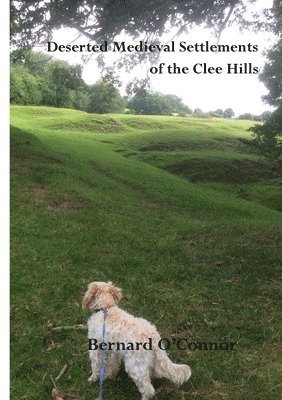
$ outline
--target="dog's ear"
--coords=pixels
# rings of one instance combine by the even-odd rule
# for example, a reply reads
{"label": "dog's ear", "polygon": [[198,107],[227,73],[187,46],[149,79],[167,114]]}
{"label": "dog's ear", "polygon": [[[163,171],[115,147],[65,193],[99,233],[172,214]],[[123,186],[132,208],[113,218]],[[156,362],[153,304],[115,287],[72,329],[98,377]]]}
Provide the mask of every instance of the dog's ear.
{"label": "dog's ear", "polygon": [[83,299],[82,304],[82,308],[86,309],[87,308],[88,308],[95,298],[98,292],[98,285],[94,283],[91,283]]}
{"label": "dog's ear", "polygon": [[111,289],[111,293],[116,304],[121,300],[122,296],[122,290],[120,288],[116,287],[113,286]]}

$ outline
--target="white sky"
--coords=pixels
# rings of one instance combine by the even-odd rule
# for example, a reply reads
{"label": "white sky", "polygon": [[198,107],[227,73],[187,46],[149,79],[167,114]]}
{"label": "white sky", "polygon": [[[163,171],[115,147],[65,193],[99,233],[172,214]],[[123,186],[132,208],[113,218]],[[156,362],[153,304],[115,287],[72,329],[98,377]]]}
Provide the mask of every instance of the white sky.
{"label": "white sky", "polygon": [[[189,74],[173,75],[167,73],[151,75],[152,89],[167,94],[174,94],[182,98],[185,104],[194,109],[198,107],[205,111],[214,110],[218,108],[224,109],[230,107],[234,110],[236,115],[246,112],[250,112],[254,114],[259,114],[270,108],[260,97],[268,92],[258,78],[258,74],[243,74],[231,75],[226,73],[227,63],[251,63],[253,67],[257,67],[261,70],[265,60],[264,52],[276,41],[271,33],[246,31],[242,33],[235,27],[223,31],[219,44],[249,44],[258,45],[258,52],[235,53],[221,53],[187,52],[161,53],[161,57],[155,65],[165,61],[166,66],[175,62],[179,67],[188,66],[190,70]],[[92,84],[100,78],[100,73],[95,59],[96,53],[76,53],[72,52],[64,53],[48,53],[53,54],[55,58],[63,59],[73,64],[81,64],[81,54],[89,56],[89,62],[83,66],[83,77],[87,84]],[[201,43],[207,41],[211,44],[216,44],[217,40],[209,31],[199,27],[188,33],[174,39],[178,50],[178,43],[185,40],[187,44]],[[69,29],[61,29],[54,34],[53,40],[59,44],[88,44],[88,39],[81,37],[73,42],[77,35],[76,31]],[[223,68],[223,73],[218,75],[214,74],[200,75],[190,72],[195,63],[205,63],[209,66],[215,67],[219,66]],[[120,71],[119,77],[125,84],[136,76],[139,78],[146,75],[148,65],[140,65],[127,73]],[[106,56],[107,62],[111,64],[121,53],[107,52]],[[117,40],[125,40],[127,44],[138,44],[138,40],[134,41],[127,37],[122,37]],[[164,45],[173,36],[173,32],[160,40]],[[256,5],[270,5],[270,0],[260,0]],[[45,51],[44,47],[37,50]]]}

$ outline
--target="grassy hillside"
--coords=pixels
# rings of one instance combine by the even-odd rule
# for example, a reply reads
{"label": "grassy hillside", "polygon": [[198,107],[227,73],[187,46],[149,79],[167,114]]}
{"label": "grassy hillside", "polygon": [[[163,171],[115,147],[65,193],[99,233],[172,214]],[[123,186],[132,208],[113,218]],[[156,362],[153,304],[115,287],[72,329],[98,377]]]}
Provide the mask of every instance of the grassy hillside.
{"label": "grassy hillside", "polygon": [[[172,346],[169,355],[174,362],[189,363],[193,372],[192,379],[179,389],[166,380],[154,382],[159,400],[252,400],[279,399],[281,370],[278,360],[280,316],[279,291],[281,287],[279,249],[281,234],[281,184],[277,168],[273,168],[257,155],[246,129],[251,125],[246,121],[205,120],[171,117],[152,117],[117,115],[97,116],[71,110],[13,106],[12,110],[11,149],[11,256],[12,380],[11,399],[49,399],[52,386],[50,375],[56,377],[64,365],[68,363],[68,371],[60,378],[58,385],[67,399],[88,400],[98,397],[98,385],[88,384],[89,365],[85,330],[65,329],[57,330],[53,328],[86,323],[89,314],[81,310],[81,300],[88,283],[95,280],[111,280],[123,289],[124,296],[120,305],[134,314],[151,320],[166,338],[183,337],[193,341],[228,341],[239,342],[234,351],[181,351]],[[104,383],[104,397],[110,400],[139,399],[137,388],[122,371],[115,381]]]}

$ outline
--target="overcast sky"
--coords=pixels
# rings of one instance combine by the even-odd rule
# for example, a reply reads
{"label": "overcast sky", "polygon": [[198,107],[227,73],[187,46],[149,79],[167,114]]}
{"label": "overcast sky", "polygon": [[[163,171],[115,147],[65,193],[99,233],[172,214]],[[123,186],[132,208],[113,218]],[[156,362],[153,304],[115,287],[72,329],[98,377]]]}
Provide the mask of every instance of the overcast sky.
{"label": "overcast sky", "polygon": [[[163,74],[150,74],[152,89],[167,94],[174,94],[182,98],[185,103],[193,109],[198,107],[205,111],[231,107],[237,115],[246,112],[257,114],[271,108],[261,100],[261,96],[267,93],[266,87],[259,81],[258,74],[227,74],[227,64],[247,64],[247,69],[257,67],[261,70],[265,60],[265,50],[271,47],[275,39],[272,34],[261,32],[256,33],[248,31],[241,33],[235,27],[224,30],[218,43],[232,45],[247,44],[258,45],[258,52],[230,52],[226,53],[204,52],[179,52],[179,42],[184,41],[188,44],[201,43],[207,41],[211,44],[216,44],[217,40],[209,31],[199,27],[188,33],[174,39],[177,50],[173,53],[162,53],[159,59],[154,65],[158,66],[161,61],[165,63]],[[73,29],[62,29],[54,33],[53,40],[60,44],[88,44],[88,39],[81,37],[73,41],[77,34]],[[89,53],[89,61],[83,66],[83,77],[87,84],[92,84],[99,79],[100,73],[96,62],[94,53]],[[128,73],[119,70],[120,79],[126,83],[136,77],[145,76],[148,70],[148,65],[141,66],[139,65]],[[222,74],[197,74],[193,72],[193,66],[198,63],[205,63],[209,67],[222,67]],[[51,54],[56,58],[63,59],[73,64],[81,64],[81,53],[62,53],[56,52]],[[174,63],[181,67],[189,67],[189,74],[169,74],[166,67]],[[120,54],[109,52],[106,55],[107,63],[111,64]],[[122,37],[118,40],[126,40],[127,44],[138,44],[138,40],[133,42],[130,38]],[[164,44],[172,38],[172,33],[159,40]],[[262,0],[258,3],[269,4],[269,1]],[[46,48],[38,48],[43,52]]]}

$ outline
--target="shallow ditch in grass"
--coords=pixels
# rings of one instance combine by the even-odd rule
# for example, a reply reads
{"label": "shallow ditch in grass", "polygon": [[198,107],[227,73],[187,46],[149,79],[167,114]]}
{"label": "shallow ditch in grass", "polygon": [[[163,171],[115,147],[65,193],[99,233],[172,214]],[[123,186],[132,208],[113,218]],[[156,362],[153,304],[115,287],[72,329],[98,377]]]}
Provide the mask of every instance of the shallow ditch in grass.
{"label": "shallow ditch in grass", "polygon": [[[119,153],[125,157],[139,159],[140,161],[154,165],[171,173],[182,177],[195,184],[227,194],[231,196],[247,200],[267,207],[278,211],[282,211],[282,161],[278,162],[275,166],[266,160],[260,159],[259,160],[246,158],[234,159],[236,158],[208,158],[203,152],[203,158],[188,158],[191,154],[184,159],[183,158],[184,154],[178,154],[183,159],[172,163],[171,156],[166,158],[166,155],[173,154],[167,152],[167,145],[162,146],[156,145],[156,147],[135,152],[128,149],[116,149],[115,152]],[[183,150],[181,145],[178,150]]]}
{"label": "shallow ditch in grass", "polygon": [[194,182],[211,182],[209,181],[232,183],[240,183],[255,182],[261,179],[272,178],[275,176],[275,171],[272,170],[269,164],[265,162],[246,159],[208,159],[189,159],[170,165],[164,169],[168,171],[182,176]]}
{"label": "shallow ditch in grass", "polygon": [[192,159],[176,164],[172,165],[165,169],[172,173],[184,177],[193,183],[197,184],[226,193],[234,197],[245,199],[278,211],[282,211],[282,178],[281,169],[282,163],[273,168],[268,162],[249,160],[198,160]]}
{"label": "shallow ditch in grass", "polygon": [[95,118],[87,118],[89,119],[84,119],[80,121],[65,120],[61,121],[48,122],[47,129],[58,130],[64,129],[62,130],[78,131],[82,132],[84,131],[96,133],[113,133],[125,131],[126,127],[116,119],[112,118],[103,119]]}

